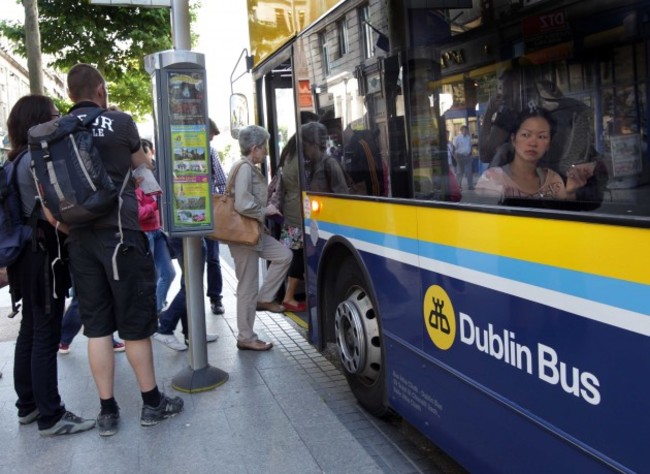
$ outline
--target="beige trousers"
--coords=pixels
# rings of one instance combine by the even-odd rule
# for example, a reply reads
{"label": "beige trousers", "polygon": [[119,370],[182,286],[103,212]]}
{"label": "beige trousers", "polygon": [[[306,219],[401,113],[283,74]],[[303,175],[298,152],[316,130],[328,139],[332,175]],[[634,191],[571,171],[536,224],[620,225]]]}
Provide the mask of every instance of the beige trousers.
{"label": "beige trousers", "polygon": [[[237,307],[238,341],[247,342],[257,341],[257,335],[253,330],[257,302],[270,302],[274,300],[275,296],[286,277],[292,258],[292,251],[264,232],[262,236],[262,249],[258,251],[254,248],[237,245],[229,245],[230,252],[234,260],[236,276],[238,280],[237,289]],[[259,258],[271,262],[266,274],[263,284],[259,287]]]}

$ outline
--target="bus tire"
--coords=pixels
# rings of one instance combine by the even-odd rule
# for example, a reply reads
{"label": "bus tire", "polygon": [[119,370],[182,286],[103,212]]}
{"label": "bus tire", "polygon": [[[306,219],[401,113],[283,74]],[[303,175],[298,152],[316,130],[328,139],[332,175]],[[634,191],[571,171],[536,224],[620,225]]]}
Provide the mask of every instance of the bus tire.
{"label": "bus tire", "polygon": [[356,262],[348,257],[341,266],[334,284],[334,335],[344,373],[351,389],[360,404],[373,416],[384,417],[391,413],[386,403],[385,369],[381,325],[371,293],[367,290],[368,285]]}

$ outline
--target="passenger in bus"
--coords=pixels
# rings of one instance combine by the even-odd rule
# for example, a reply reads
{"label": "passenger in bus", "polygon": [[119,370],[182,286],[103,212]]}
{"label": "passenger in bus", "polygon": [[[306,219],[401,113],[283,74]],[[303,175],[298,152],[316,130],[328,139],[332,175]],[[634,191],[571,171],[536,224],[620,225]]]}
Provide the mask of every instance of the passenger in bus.
{"label": "passenger in bus", "polygon": [[331,192],[339,194],[347,194],[348,190],[345,175],[341,166],[335,159],[325,153],[328,134],[327,128],[323,124],[314,122],[301,125],[301,135],[303,146],[303,153],[309,176],[310,190],[317,192]]}
{"label": "passenger in bus", "polygon": [[[267,351],[274,345],[259,339],[253,329],[256,311],[269,311],[279,313],[285,311],[285,307],[273,300],[283,282],[292,259],[292,252],[267,233],[263,232],[257,245],[253,246],[229,244],[229,248],[235,264],[235,270],[238,281],[237,290],[237,324],[238,328],[237,347],[242,350]],[[256,166],[265,161],[267,154],[267,142],[271,135],[263,128],[255,124],[240,129],[238,137],[242,158],[233,164],[229,176],[235,176],[233,189],[235,210],[241,214],[255,219],[263,224],[266,217],[280,213],[274,205],[267,205],[268,186],[266,178]],[[259,258],[270,261],[262,286],[259,286]]]}
{"label": "passenger in bus", "polygon": [[379,132],[377,129],[373,130],[353,130],[349,125],[343,133],[344,147],[344,158],[343,166],[355,183],[362,183],[365,189],[362,194],[377,196],[386,196],[388,187],[387,178],[387,169],[382,161],[377,141]]}
{"label": "passenger in bus", "polygon": [[483,173],[476,185],[477,194],[485,196],[495,196],[501,198],[519,198],[575,200],[577,191],[585,185],[594,172],[596,162],[583,163],[574,165],[567,171],[566,181],[556,172],[551,169],[539,166],[539,162],[544,158],[550,147],[554,131],[555,124],[547,111],[539,108],[531,108],[520,115],[517,128],[511,135],[511,150],[507,156],[505,165],[490,168]]}

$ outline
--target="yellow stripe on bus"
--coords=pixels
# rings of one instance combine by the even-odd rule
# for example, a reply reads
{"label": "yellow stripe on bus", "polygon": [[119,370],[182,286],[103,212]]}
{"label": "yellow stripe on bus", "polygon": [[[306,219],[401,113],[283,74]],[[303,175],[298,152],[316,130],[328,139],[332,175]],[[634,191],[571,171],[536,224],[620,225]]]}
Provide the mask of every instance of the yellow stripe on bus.
{"label": "yellow stripe on bus", "polygon": [[487,213],[380,203],[369,201],[347,200],[318,196],[323,206],[314,219],[372,231],[427,241],[433,243],[501,256],[650,285],[650,230],[639,228],[550,219],[491,214]]}

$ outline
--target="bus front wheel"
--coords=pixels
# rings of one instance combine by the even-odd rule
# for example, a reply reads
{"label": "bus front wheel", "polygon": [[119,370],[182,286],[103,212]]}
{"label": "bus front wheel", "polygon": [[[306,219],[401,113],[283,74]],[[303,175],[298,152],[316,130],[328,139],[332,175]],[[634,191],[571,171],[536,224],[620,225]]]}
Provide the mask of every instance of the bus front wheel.
{"label": "bus front wheel", "polygon": [[344,372],[353,393],[361,405],[372,414],[376,416],[386,416],[389,412],[385,400],[385,371],[383,357],[383,348],[380,323],[373,300],[367,289],[367,284],[357,264],[349,258],[341,266],[335,284],[335,297],[334,334]]}

